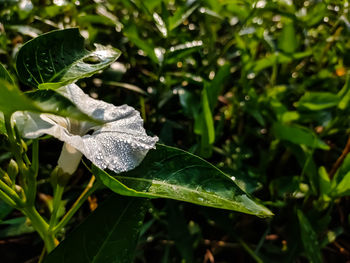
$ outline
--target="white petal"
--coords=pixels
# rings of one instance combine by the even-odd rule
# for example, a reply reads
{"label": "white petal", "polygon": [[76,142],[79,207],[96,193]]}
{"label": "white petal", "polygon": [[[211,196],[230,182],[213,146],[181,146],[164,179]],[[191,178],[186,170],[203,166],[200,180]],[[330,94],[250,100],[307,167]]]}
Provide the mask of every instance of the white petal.
{"label": "white petal", "polygon": [[147,153],[149,149],[155,148],[155,144],[159,138],[148,136],[143,126],[143,121],[138,111],[127,105],[118,106],[90,98],[76,84],[71,84],[57,90],[70,100],[83,112],[97,120],[105,122],[105,124],[95,128],[92,135],[87,134],[82,137],[71,133],[67,128],[70,123],[63,123],[68,119],[46,114],[40,114],[24,112],[19,112],[15,114],[16,123],[26,138],[36,138],[44,134],[49,134],[69,144],[74,147],[82,153],[98,167],[102,169],[107,168],[117,173],[129,170],[134,168],[140,163]]}
{"label": "white petal", "polygon": [[12,116],[13,121],[15,122],[17,127],[21,132],[23,137],[30,139],[37,138],[45,134],[48,134],[58,138],[62,137],[62,134],[68,133],[67,126],[67,121],[65,118],[49,114],[41,114],[29,112],[25,112],[19,111],[20,112],[15,112]]}
{"label": "white petal", "polygon": [[107,168],[117,173],[132,169],[140,163],[150,149],[154,148],[158,138],[148,136],[143,126],[143,121],[138,111],[127,105],[118,106],[88,97],[76,84],[72,84],[60,89],[59,92],[70,100],[83,112],[98,120],[105,122],[105,124],[96,129],[92,135],[86,135],[82,137],[83,141],[83,148],[80,142],[75,143],[74,141],[68,142],[80,151],[97,166],[102,169]]}

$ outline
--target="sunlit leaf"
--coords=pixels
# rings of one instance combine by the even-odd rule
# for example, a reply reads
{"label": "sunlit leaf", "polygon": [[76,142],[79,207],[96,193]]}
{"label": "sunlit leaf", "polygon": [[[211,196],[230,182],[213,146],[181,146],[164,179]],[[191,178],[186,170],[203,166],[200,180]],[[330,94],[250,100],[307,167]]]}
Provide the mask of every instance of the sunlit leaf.
{"label": "sunlit leaf", "polygon": [[167,198],[194,203],[200,205],[238,211],[263,217],[273,215],[268,209],[254,201],[236,185],[233,179],[209,163],[198,157],[182,150],[162,145],[157,145],[157,149],[150,151],[142,163],[137,168],[126,173],[116,175],[108,173],[93,166],[93,172],[98,179],[106,186],[117,193],[124,195],[154,198]]}
{"label": "sunlit leaf", "polygon": [[54,89],[76,81],[81,78],[85,78],[91,76],[112,63],[121,55],[120,51],[116,49],[96,44],[96,50],[90,52],[84,48],[84,40],[76,27],[68,29],[52,31],[42,35],[24,44],[18,53],[16,64],[19,77],[22,82],[30,86],[45,89]]}

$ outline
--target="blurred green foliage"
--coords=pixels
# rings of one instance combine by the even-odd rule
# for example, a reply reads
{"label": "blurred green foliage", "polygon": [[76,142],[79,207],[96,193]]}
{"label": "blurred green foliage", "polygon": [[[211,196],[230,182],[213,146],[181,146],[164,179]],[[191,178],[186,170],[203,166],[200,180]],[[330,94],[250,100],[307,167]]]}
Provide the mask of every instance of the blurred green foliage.
{"label": "blurred green foliage", "polygon": [[[350,52],[350,21],[348,1],[303,1],[277,0],[273,1],[205,0],[180,1],[140,0],[77,0],[72,2],[64,0],[31,0],[4,1],[0,2],[0,60],[10,72],[15,72],[14,64],[17,52],[21,44],[40,34],[59,28],[78,27],[87,41],[86,46],[93,50],[91,43],[110,45],[122,51],[121,58],[102,73],[80,83],[91,95],[118,104],[129,103],[140,110],[149,130],[158,135],[163,143],[189,150],[209,160],[235,178],[244,190],[262,199],[275,212],[275,217],[269,220],[176,202],[160,200],[154,202],[144,227],[136,262],[214,262],[233,262],[275,262],[344,262],[350,260],[349,226],[350,158],[345,156],[350,147],[346,147],[349,132],[350,86],[348,75]],[[0,209],[1,218],[6,218],[10,212],[2,203]],[[7,154],[0,154],[1,163],[11,157]],[[4,153],[8,146],[1,140],[0,147]],[[49,164],[53,153],[49,153],[46,158]],[[18,229],[24,222],[18,218]]]}

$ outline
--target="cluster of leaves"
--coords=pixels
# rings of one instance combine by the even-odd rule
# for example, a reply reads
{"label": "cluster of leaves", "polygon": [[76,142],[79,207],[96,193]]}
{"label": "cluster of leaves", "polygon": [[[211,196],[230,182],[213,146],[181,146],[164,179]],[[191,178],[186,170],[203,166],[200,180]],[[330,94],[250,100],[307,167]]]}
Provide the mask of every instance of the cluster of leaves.
{"label": "cluster of leaves", "polygon": [[[15,55],[21,43],[53,29],[77,26],[90,43],[108,44],[121,50],[122,55],[118,63],[113,63],[109,69],[92,78],[80,80],[79,84],[86,87],[94,95],[117,104],[127,103],[139,108],[149,130],[158,135],[163,143],[183,148],[206,158],[234,178],[244,190],[265,200],[276,215],[273,219],[267,220],[169,201],[155,201],[145,224],[139,246],[143,248],[136,259],[140,262],[155,262],[154,255],[162,254],[158,262],[213,262],[231,262],[233,257],[245,262],[251,260],[259,262],[294,262],[305,257],[311,262],[349,260],[350,248],[347,231],[349,227],[349,207],[350,179],[348,150],[350,84],[347,80],[350,26],[347,1],[211,1],[150,1],[134,0],[78,1],[74,3],[58,0],[53,2],[22,0],[18,2],[7,2],[0,4],[0,60],[14,73]],[[6,221],[8,234],[14,221]],[[6,154],[0,156],[1,160],[8,160]],[[49,153],[46,161],[52,161]]]}

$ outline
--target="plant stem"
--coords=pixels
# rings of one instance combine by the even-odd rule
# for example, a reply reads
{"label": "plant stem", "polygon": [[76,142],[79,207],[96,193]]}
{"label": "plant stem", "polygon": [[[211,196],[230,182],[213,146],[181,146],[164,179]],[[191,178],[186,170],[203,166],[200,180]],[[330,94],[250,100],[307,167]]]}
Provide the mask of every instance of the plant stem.
{"label": "plant stem", "polygon": [[13,207],[17,207],[17,204],[6,194],[1,190],[0,191],[0,199],[1,199],[9,205]]}
{"label": "plant stem", "polygon": [[1,180],[0,181],[0,189],[12,200],[16,203],[16,206],[24,206],[24,202],[23,201],[13,189],[11,188]]}
{"label": "plant stem", "polygon": [[47,222],[43,219],[35,208],[34,206],[28,206],[24,208],[23,207],[22,211],[30,220],[34,228],[39,234],[40,236],[43,240],[48,253],[52,251],[56,246],[57,241],[56,240],[53,234],[50,234],[48,230],[49,226]]}
{"label": "plant stem", "polygon": [[77,199],[70,209],[65,215],[62,219],[52,230],[54,234],[61,230],[69,221],[73,216],[76,212],[82,205],[85,201],[96,189],[98,185],[99,184],[94,184],[95,180],[95,176],[92,176],[88,184],[84,190],[81,194]]}
{"label": "plant stem", "polygon": [[27,173],[28,169],[24,163],[21,154],[21,152],[17,144],[13,131],[11,123],[11,115],[9,115],[5,114],[4,116],[5,126],[10,144],[11,150],[14,155],[19,167],[19,168],[23,175],[24,175]]}
{"label": "plant stem", "polygon": [[57,221],[58,212],[60,207],[60,202],[61,204],[62,197],[64,190],[64,186],[57,184],[55,189],[54,192],[53,204],[53,208],[49,224],[49,230],[50,232],[55,225]]}

